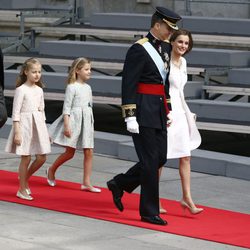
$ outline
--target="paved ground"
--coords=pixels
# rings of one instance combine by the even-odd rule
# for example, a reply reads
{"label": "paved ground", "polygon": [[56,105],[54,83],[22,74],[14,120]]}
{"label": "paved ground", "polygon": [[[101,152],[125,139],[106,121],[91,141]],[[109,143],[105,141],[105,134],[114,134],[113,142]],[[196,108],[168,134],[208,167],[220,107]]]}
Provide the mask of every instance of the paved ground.
{"label": "paved ground", "polygon": [[[115,250],[124,249],[141,250],[152,249],[185,250],[237,250],[242,248],[170,234],[109,222],[41,209],[5,202],[0,202],[0,246],[1,250],[15,250],[27,249],[38,250],[48,249],[75,250],[79,249],[88,250]],[[192,189],[193,197],[197,204],[202,204],[208,206],[248,213],[250,212],[250,182],[241,180],[203,174],[197,173],[192,173]],[[134,163],[99,155],[95,155],[92,179],[94,184],[100,186],[105,186],[106,181],[116,174],[129,168]],[[178,200],[181,196],[180,183],[178,171],[174,169],[165,169],[160,185],[161,196],[171,199]],[[59,169],[57,178],[76,182],[80,182],[82,175],[82,155],[79,151],[73,159]],[[17,171],[17,167],[19,163],[19,158],[14,155],[4,153],[3,149],[7,140],[0,138],[0,169],[13,171]],[[45,169],[49,166],[61,151],[61,148],[53,147],[53,152],[48,157],[46,164],[38,171],[37,175],[44,176]]]}

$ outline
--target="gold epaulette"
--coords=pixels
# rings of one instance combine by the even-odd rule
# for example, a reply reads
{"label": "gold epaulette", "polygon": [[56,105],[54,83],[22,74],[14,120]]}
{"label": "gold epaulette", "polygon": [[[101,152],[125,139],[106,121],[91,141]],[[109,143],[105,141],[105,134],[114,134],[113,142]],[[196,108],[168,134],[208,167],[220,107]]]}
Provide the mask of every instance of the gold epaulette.
{"label": "gold epaulette", "polygon": [[124,118],[129,117],[136,116],[136,104],[126,104],[128,105],[123,105],[121,106],[122,110],[122,115]]}
{"label": "gold epaulette", "polygon": [[168,103],[171,103],[171,99],[166,99],[167,104]]}
{"label": "gold epaulette", "polygon": [[138,43],[142,45],[143,44],[146,42],[148,42],[148,38],[147,37],[143,37],[145,38],[140,39],[134,43]]}

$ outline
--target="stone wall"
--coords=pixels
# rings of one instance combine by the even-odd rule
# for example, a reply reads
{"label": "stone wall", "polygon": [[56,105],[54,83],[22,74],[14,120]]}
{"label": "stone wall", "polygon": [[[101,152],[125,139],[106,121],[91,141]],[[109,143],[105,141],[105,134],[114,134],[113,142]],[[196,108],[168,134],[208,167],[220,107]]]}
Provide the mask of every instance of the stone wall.
{"label": "stone wall", "polygon": [[[191,1],[190,3],[191,15],[194,16],[219,17],[236,18],[249,18],[250,16],[250,0],[227,0],[229,1],[223,0],[201,0],[197,1],[197,0],[193,2]],[[178,11],[181,15],[185,14],[185,5],[183,0],[177,0],[174,5],[174,9]]]}
{"label": "stone wall", "polygon": [[[185,4],[186,0],[125,0],[77,0],[78,6],[83,6],[85,19],[87,21],[92,12],[112,12],[145,13],[152,13],[155,6],[164,6],[173,10],[177,12],[182,15],[187,15]],[[222,17],[243,18],[248,18],[250,17],[250,0],[227,0],[229,1],[222,0],[199,0],[199,2],[195,1],[190,3],[191,9],[191,14],[198,16]],[[235,4],[235,2],[240,2],[249,3],[249,4]]]}
{"label": "stone wall", "polygon": [[[187,15],[185,2],[188,0],[0,0],[0,7],[11,8],[18,8],[31,7],[33,8],[53,6],[73,6],[75,2],[79,11],[79,15],[83,17],[86,22],[93,12],[106,12],[141,13],[153,13],[155,6],[164,6],[173,10],[182,15]],[[250,18],[250,0],[194,0],[190,0],[191,15],[198,16],[220,17],[241,18]]]}

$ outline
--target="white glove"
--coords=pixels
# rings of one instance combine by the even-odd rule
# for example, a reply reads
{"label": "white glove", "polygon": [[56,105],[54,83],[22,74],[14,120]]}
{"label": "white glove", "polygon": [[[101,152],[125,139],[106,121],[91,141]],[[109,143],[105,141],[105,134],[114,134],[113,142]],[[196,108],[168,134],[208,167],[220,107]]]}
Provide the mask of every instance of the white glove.
{"label": "white glove", "polygon": [[171,126],[171,125],[173,121],[173,119],[171,111],[167,114],[167,127]]}
{"label": "white glove", "polygon": [[128,117],[124,119],[126,120],[125,121],[127,125],[127,130],[132,133],[138,133],[139,135],[139,126],[136,120],[136,117]]}

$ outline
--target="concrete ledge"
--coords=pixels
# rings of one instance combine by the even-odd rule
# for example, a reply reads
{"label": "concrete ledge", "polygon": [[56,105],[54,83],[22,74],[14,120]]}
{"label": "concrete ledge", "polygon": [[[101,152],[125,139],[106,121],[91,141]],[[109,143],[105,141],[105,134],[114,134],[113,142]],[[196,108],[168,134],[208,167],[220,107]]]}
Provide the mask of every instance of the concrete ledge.
{"label": "concrete ledge", "polygon": [[[92,42],[72,41],[41,41],[40,46],[39,53],[42,55],[56,56],[75,57],[83,56],[96,59],[107,60],[117,60],[124,61],[127,51],[132,44],[118,43]],[[186,57],[189,65],[193,65],[199,67],[203,66],[234,67],[248,67],[250,64],[250,51],[233,50],[225,49],[199,48],[194,48]]]}
{"label": "concrete ledge", "polygon": [[[67,59],[60,57],[54,58],[46,57],[42,57],[38,55],[36,57],[43,65],[58,66],[63,66],[70,67],[73,61],[73,59]],[[96,69],[113,70],[122,71],[123,67],[123,63],[121,62],[115,62],[101,61],[97,60],[99,61],[92,61],[91,63],[93,68]],[[12,55],[5,55],[4,58],[4,63],[7,64],[23,64],[25,60],[29,58],[35,56],[33,55],[29,55],[27,54],[26,56]],[[188,75],[199,75],[204,72],[204,68],[196,67],[188,67],[187,70]]]}
{"label": "concrete ledge", "polygon": [[186,85],[185,84],[184,93],[186,99],[197,99],[201,98],[202,94],[202,87],[204,83],[200,81],[188,81]]}
{"label": "concrete ledge", "polygon": [[196,150],[193,152],[192,163],[192,170],[194,171],[211,174],[224,176],[227,177],[239,178],[240,179],[250,180],[250,167],[249,163],[250,161],[250,157],[246,157],[214,152],[210,151],[202,150]]}
{"label": "concrete ledge", "polygon": [[228,75],[228,82],[234,84],[240,84],[249,85],[250,87],[250,68],[241,68],[237,69],[233,69],[229,70]]}
{"label": "concrete ledge", "polygon": [[[194,171],[209,174],[222,176],[242,179],[246,180],[250,180],[250,167],[249,163],[250,161],[250,157],[246,157],[234,155],[215,152],[197,149],[192,152],[192,161],[191,163],[192,167],[192,171]],[[138,161],[138,159],[132,141],[129,142],[121,143],[119,147],[118,155],[114,155],[120,159],[134,161]],[[178,168],[178,159],[172,159],[167,162],[166,166],[172,168]]]}
{"label": "concrete ledge", "polygon": [[204,85],[203,84],[202,89],[207,93],[213,94],[218,93],[226,95],[237,95],[250,96],[250,85],[249,83],[249,87],[243,87],[242,85],[237,87],[235,85],[235,87],[228,85],[224,86],[218,85]]}
{"label": "concrete ledge", "polygon": [[97,152],[100,154],[104,154],[108,155],[117,156],[119,155],[119,148],[120,144],[127,143],[125,142],[131,141],[131,137],[129,136],[127,136],[102,132],[95,131],[95,152]]}
{"label": "concrete ledge", "polygon": [[[41,41],[40,45],[40,49],[39,53],[42,55],[73,57],[85,56],[85,57],[101,59],[102,60],[117,60],[124,61],[127,52],[131,44],[119,43],[91,42],[71,41]],[[233,50],[225,49],[197,48],[194,48],[186,57],[189,64],[200,67],[202,66],[225,67],[245,67],[249,66],[250,62],[250,51]]]}
{"label": "concrete ledge", "polygon": [[[110,29],[102,28],[87,27],[81,25],[73,26],[66,25],[62,26],[47,26],[37,27],[35,26],[31,28],[34,33],[32,38],[35,39],[37,34],[47,35],[51,35],[61,37],[67,35],[82,35],[86,37],[92,37],[92,36],[104,39],[119,41],[119,42],[126,41],[134,42],[147,34],[147,31],[139,30]],[[250,42],[250,37],[236,36],[223,35],[201,34],[193,34],[193,39],[196,46],[201,47],[212,47],[220,48],[241,49],[248,50]]]}
{"label": "concrete ledge", "polygon": [[[102,95],[108,97],[119,97],[120,99],[121,93],[121,77],[115,76],[99,76],[93,75],[89,81],[90,86],[91,84],[92,91],[94,95]],[[42,72],[43,81],[45,82],[46,86],[44,90],[46,92],[64,93],[65,88],[66,84],[67,75],[66,73],[46,72]],[[195,81],[193,82],[189,81],[185,88],[185,93],[187,98],[199,98],[201,95],[202,86],[202,82]],[[19,71],[15,70],[5,70],[5,85],[6,91],[15,89],[15,80],[18,75]],[[47,98],[55,99],[54,97],[48,93]],[[10,96],[13,93],[9,93]]]}
{"label": "concrete ledge", "polygon": [[216,67],[214,66],[223,67],[248,67],[250,64],[250,52],[248,51],[235,50],[223,49],[201,48],[194,48],[191,52],[186,55],[186,58],[189,65],[198,65],[211,66]]}
{"label": "concrete ledge", "polygon": [[128,49],[130,45],[128,44],[115,43],[95,42],[91,42],[85,41],[87,42],[77,41],[41,41],[40,44],[39,53],[42,55],[58,56],[71,57],[77,57],[81,56],[98,59],[121,60],[122,62],[125,58]]}
{"label": "concrete ledge", "polygon": [[62,3],[58,3],[55,5],[39,3],[42,1],[26,0],[1,0],[1,5],[0,9],[3,10],[22,10],[20,11],[27,10],[47,10],[45,11],[54,10],[62,10],[67,11],[72,10],[73,6],[68,3],[68,1],[58,1]]}
{"label": "concrete ledge", "polygon": [[[93,75],[89,81],[89,85],[90,84],[92,88],[93,94],[109,96],[114,96],[112,97],[119,96],[120,98],[121,86],[121,77],[107,76],[97,76]],[[44,91],[61,93],[65,91],[67,75],[66,73],[44,72],[42,73],[43,81],[44,81],[46,86],[44,89]],[[15,87],[15,81],[17,76],[19,72],[16,70],[5,70],[5,86],[6,90],[9,89],[14,89]]]}
{"label": "concrete ledge", "polygon": [[230,102],[225,101],[203,100],[187,100],[187,102],[192,112],[196,113],[198,118],[204,118],[217,119],[223,121],[223,120],[232,121],[245,122],[249,123],[250,121],[249,111],[250,107],[250,103]]}
{"label": "concrete ledge", "polygon": [[[187,29],[194,33],[219,34],[235,35],[246,36],[250,35],[249,25],[250,27],[250,19],[226,18],[207,17],[195,16],[182,16],[182,21],[178,25],[179,27]],[[124,13],[95,13],[91,16],[90,21],[91,25],[97,27],[102,27],[130,29],[144,30],[148,30],[150,26],[151,14]]]}
{"label": "concrete ledge", "polygon": [[[246,157],[203,150],[196,149],[192,153],[192,171],[216,175],[247,180],[250,180],[250,157]],[[121,159],[131,161],[138,161],[138,159],[134,147],[131,136],[127,136],[103,132],[95,131],[95,153],[107,155]],[[0,138],[7,138],[9,134],[12,124],[11,119],[8,119],[7,123],[1,128],[0,133]],[[172,160],[168,160],[166,166],[172,168],[178,168],[178,162],[177,158]]]}
{"label": "concrete ledge", "polygon": [[219,34],[236,35],[249,36],[250,34],[249,26],[250,24],[250,19],[230,18],[211,17],[189,16],[184,16],[182,20],[181,27],[189,30],[195,33],[206,33]]}
{"label": "concrete ledge", "polygon": [[250,125],[232,124],[229,123],[229,122],[217,120],[216,122],[210,121],[211,122],[200,121],[196,121],[196,124],[199,130],[217,131],[224,132],[237,133],[246,134],[250,134]]}
{"label": "concrete ledge", "polygon": [[136,30],[148,30],[150,26],[151,16],[153,15],[149,14],[128,13],[93,13],[90,19],[91,26],[96,27],[116,28],[121,29],[130,29],[132,28]]}

